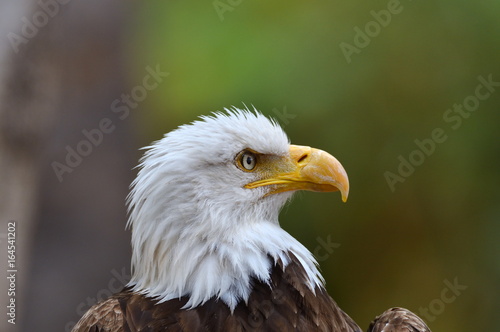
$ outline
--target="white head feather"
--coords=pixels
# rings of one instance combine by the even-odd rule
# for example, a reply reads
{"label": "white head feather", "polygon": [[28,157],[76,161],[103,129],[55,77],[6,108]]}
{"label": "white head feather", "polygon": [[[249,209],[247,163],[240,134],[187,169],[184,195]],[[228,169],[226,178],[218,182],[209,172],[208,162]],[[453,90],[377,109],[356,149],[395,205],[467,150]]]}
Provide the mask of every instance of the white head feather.
{"label": "white head feather", "polygon": [[289,262],[288,251],[297,257],[307,273],[309,287],[313,290],[324,282],[316,267],[316,262],[308,250],[279,226],[278,217],[280,210],[293,193],[287,192],[263,197],[269,189],[265,187],[245,190],[244,185],[256,180],[254,173],[241,171],[234,163],[235,157],[241,150],[250,149],[263,153],[284,156],[289,153],[289,142],[286,135],[276,122],[270,120],[259,113],[234,108],[180,127],[150,146],[141,161],[140,170],[128,198],[130,216],[128,224],[132,229],[132,278],[129,284],[134,290],[163,301],[188,296],[187,308],[198,306],[213,297],[221,298],[233,311],[240,300],[247,301],[251,290],[250,281],[252,277],[268,283],[273,262],[269,260],[268,255],[276,260],[281,259],[286,266]]}

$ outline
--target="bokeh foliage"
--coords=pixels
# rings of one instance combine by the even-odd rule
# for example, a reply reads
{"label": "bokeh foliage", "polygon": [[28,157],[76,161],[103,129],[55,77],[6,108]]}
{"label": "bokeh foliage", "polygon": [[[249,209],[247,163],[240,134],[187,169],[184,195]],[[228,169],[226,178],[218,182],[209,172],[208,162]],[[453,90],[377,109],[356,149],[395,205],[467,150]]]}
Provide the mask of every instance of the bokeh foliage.
{"label": "bokeh foliage", "polygon": [[[441,296],[446,280],[453,282],[454,278],[468,287],[429,324],[434,331],[470,331],[493,330],[498,324],[500,260],[498,243],[500,231],[499,178],[500,145],[498,136],[500,87],[454,130],[442,119],[445,111],[474,93],[480,75],[500,82],[500,3],[493,1],[477,2],[442,0],[436,2],[400,1],[401,13],[392,15],[390,22],[348,63],[340,47],[342,41],[353,45],[357,27],[363,30],[374,18],[371,12],[387,9],[389,1],[355,2],[258,2],[246,1],[222,2],[233,9],[219,15],[212,2],[143,1],[130,40],[131,82],[140,82],[145,66],[158,66],[171,74],[137,109],[144,144],[160,138],[162,134],[201,115],[232,106],[252,105],[281,122],[292,142],[314,146],[329,151],[343,163],[350,177],[351,193],[347,204],[342,204],[338,194],[300,193],[281,215],[281,225],[313,251],[318,245],[318,237],[341,244],[320,264],[329,290],[337,301],[364,329],[375,315],[392,306],[404,306],[416,312]],[[393,193],[384,176],[385,171],[397,172],[400,154],[406,159],[417,147],[413,140],[430,138],[434,128],[442,128],[447,137],[403,183],[397,183]]]}

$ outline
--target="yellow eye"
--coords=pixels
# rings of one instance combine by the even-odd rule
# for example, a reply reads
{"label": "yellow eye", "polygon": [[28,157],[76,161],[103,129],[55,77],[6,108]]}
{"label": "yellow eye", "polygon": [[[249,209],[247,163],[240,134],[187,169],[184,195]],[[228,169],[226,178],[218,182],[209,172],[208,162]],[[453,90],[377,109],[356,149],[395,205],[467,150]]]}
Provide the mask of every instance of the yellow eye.
{"label": "yellow eye", "polygon": [[254,169],[256,165],[257,161],[257,158],[255,154],[249,151],[245,151],[240,154],[239,162],[242,167],[246,170],[250,171]]}

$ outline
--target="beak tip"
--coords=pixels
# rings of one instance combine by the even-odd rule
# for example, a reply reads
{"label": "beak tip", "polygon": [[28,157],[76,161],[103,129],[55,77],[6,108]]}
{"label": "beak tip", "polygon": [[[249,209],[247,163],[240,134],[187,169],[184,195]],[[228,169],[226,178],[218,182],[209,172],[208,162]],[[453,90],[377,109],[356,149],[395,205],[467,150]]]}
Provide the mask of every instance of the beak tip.
{"label": "beak tip", "polygon": [[344,203],[347,202],[348,196],[348,192],[341,192],[342,200]]}

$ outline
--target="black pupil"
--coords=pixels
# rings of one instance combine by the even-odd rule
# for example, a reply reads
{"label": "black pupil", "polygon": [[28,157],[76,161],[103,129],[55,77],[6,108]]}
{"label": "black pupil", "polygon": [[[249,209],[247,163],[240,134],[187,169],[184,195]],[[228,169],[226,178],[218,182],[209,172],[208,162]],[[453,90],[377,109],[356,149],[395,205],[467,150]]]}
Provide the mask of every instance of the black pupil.
{"label": "black pupil", "polygon": [[253,159],[251,155],[247,155],[246,162],[248,166],[251,166]]}

